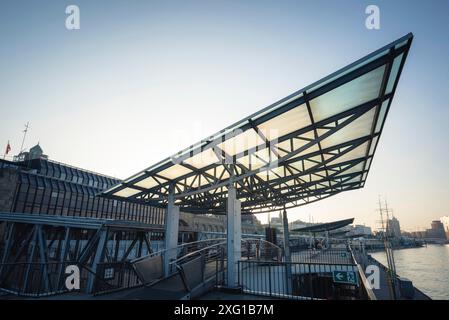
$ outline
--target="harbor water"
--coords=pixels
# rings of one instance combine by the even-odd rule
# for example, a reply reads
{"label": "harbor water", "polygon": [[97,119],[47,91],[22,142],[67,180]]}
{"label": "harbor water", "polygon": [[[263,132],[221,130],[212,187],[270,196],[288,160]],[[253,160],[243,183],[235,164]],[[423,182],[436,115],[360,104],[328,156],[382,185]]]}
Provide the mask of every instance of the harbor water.
{"label": "harbor water", "polygon": [[[433,299],[440,299],[449,300],[449,245],[429,245],[426,247],[394,250],[394,256],[397,274],[402,277],[407,278],[412,281],[415,286]],[[371,254],[373,258],[385,265],[387,265],[386,257],[384,252],[376,252]]]}

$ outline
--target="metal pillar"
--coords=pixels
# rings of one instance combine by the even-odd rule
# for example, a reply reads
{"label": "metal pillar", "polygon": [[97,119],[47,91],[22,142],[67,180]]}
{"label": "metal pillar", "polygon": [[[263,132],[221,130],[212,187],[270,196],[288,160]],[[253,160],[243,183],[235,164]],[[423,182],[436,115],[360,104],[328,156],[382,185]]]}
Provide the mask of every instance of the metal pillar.
{"label": "metal pillar", "polygon": [[284,256],[286,264],[286,284],[287,294],[292,294],[292,283],[291,262],[291,258],[289,242],[289,237],[288,220],[287,213],[285,209],[283,211],[283,223],[284,245]]}
{"label": "metal pillar", "polygon": [[99,238],[95,255],[92,263],[92,267],[91,268],[92,274],[89,275],[87,286],[87,293],[93,293],[94,289],[96,274],[98,265],[102,260],[107,241],[108,235],[108,230],[106,229],[100,229],[101,233]]}
{"label": "metal pillar", "polygon": [[6,263],[10,253],[13,242],[14,233],[15,225],[14,223],[6,223],[5,234],[6,238],[6,242],[4,248],[3,256],[1,261],[2,265],[0,267],[0,277],[1,279],[4,264]]}
{"label": "metal pillar", "polygon": [[41,266],[41,273],[43,273],[44,279],[44,287],[46,292],[48,292],[50,287],[50,278],[47,263],[47,253],[46,238],[44,234],[43,228],[44,227],[40,225],[38,226],[37,227],[37,237],[39,249],[39,253]]}
{"label": "metal pillar", "polygon": [[32,240],[29,245],[31,247],[29,247],[27,256],[26,261],[28,263],[27,267],[23,284],[23,290],[25,293],[29,284],[29,278],[32,268],[32,264],[34,259],[35,253],[35,249],[37,245],[37,237],[38,239],[37,231],[37,227],[35,224],[31,232],[33,233]]}
{"label": "metal pillar", "polygon": [[57,283],[57,290],[61,289],[62,281],[63,277],[64,279],[65,267],[64,263],[66,260],[67,254],[70,250],[70,231],[71,231],[70,227],[66,227],[65,230],[64,240],[61,239],[60,242],[63,241],[63,243],[61,246],[60,258],[59,260],[60,264]]}
{"label": "metal pillar", "polygon": [[236,190],[234,186],[230,186],[228,190],[227,211],[227,281],[226,283],[228,288],[233,288],[237,287],[237,279],[236,275],[237,267],[237,263],[241,258],[241,202],[237,199],[236,194]]}
{"label": "metal pillar", "polygon": [[168,198],[167,212],[165,218],[165,238],[164,236],[165,251],[163,260],[164,264],[164,274],[166,277],[170,275],[170,262],[177,259],[177,254],[178,237],[179,225],[179,207],[174,205],[174,192],[173,188],[171,188]]}

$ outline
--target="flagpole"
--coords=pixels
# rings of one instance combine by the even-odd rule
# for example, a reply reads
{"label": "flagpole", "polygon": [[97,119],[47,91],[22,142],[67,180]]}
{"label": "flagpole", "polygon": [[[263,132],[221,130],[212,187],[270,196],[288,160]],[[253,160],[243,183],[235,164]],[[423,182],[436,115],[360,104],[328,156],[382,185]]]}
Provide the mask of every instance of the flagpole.
{"label": "flagpole", "polygon": [[7,145],[7,146],[5,150],[3,160],[7,159],[6,158],[6,156],[9,144],[9,139]]}
{"label": "flagpole", "polygon": [[25,139],[29,126],[29,122],[27,122],[27,124],[25,126],[24,134],[20,150],[19,154],[23,151],[23,147]]}

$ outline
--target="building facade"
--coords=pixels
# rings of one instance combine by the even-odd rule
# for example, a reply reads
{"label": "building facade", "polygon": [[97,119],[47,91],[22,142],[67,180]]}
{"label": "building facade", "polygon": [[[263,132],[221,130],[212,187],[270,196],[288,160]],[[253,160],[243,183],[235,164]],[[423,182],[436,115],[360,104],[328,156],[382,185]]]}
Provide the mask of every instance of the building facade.
{"label": "building facade", "polygon": [[354,225],[351,231],[354,235],[358,235],[368,237],[373,236],[371,227],[363,225]]}
{"label": "building facade", "polygon": [[387,233],[389,237],[393,237],[398,238],[401,236],[401,232],[400,225],[399,221],[394,217],[392,219],[388,220],[387,225]]}
{"label": "building facade", "polygon": [[44,214],[60,216],[83,217],[133,221],[151,224],[160,225],[164,223],[164,209],[113,200],[95,196],[102,190],[118,183],[118,179],[52,161],[45,158],[37,158],[16,162],[0,161],[1,174],[0,179],[1,190],[0,211],[5,212],[12,212],[36,214]]}
{"label": "building facade", "polygon": [[431,222],[431,228],[426,230],[426,238],[437,239],[447,240],[446,234],[443,223],[439,220],[435,220]]}
{"label": "building facade", "polygon": [[[38,145],[31,148],[29,152],[24,152],[15,157],[14,161],[0,160],[0,212],[12,212],[28,214],[42,214],[59,216],[93,218],[130,221],[160,227],[165,224],[165,209],[141,204],[109,199],[97,196],[103,190],[109,188],[122,180],[50,160],[44,155],[41,147]],[[193,214],[180,212],[180,225],[185,230],[200,232],[226,232],[226,216]],[[242,233],[255,234],[258,220],[253,215],[243,215],[242,220]]]}

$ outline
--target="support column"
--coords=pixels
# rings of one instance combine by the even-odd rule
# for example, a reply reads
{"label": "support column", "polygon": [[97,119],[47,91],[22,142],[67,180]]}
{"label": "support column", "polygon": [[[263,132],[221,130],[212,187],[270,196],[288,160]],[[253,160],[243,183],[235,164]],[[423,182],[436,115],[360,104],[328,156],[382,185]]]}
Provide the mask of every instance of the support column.
{"label": "support column", "polygon": [[91,270],[93,273],[89,275],[88,281],[87,284],[87,293],[93,293],[95,284],[95,281],[98,264],[102,261],[106,245],[107,245],[108,235],[108,230],[106,229],[100,229],[101,233],[98,242],[94,258],[92,263]]}
{"label": "support column", "polygon": [[13,242],[15,227],[15,223],[10,223],[6,222],[5,234],[6,238],[5,243],[3,255],[1,262],[2,264],[0,267],[0,280],[2,275],[4,265],[8,260],[10,252]]}
{"label": "support column", "polygon": [[291,261],[291,256],[289,244],[289,237],[288,220],[287,213],[285,209],[283,211],[283,222],[284,244],[284,256],[286,264],[286,284],[287,294],[292,294],[292,284]]}
{"label": "support column", "polygon": [[43,273],[44,277],[44,287],[46,292],[48,292],[50,288],[50,278],[48,270],[48,264],[47,266],[48,260],[47,253],[46,238],[43,231],[43,227],[44,226],[41,225],[37,226],[39,251],[40,261],[42,263],[41,268],[41,273]]}
{"label": "support column", "polygon": [[165,217],[165,233],[164,242],[166,251],[165,251],[163,259],[164,267],[164,274],[166,277],[170,275],[170,262],[177,259],[177,254],[178,239],[179,225],[179,207],[174,205],[174,191],[171,186],[168,200],[167,211]]}
{"label": "support column", "polygon": [[238,284],[237,281],[237,277],[238,267],[237,263],[241,258],[241,202],[237,199],[236,194],[236,190],[234,186],[229,186],[228,192],[227,209],[227,279],[226,283],[227,287],[232,288],[236,288]]}
{"label": "support column", "polygon": [[61,245],[60,258],[59,260],[60,264],[58,275],[57,286],[57,290],[60,290],[62,284],[62,280],[64,276],[65,270],[64,262],[66,262],[66,260],[67,254],[70,249],[70,227],[65,227],[65,231],[64,240],[60,239],[60,242],[63,241],[63,244]]}

